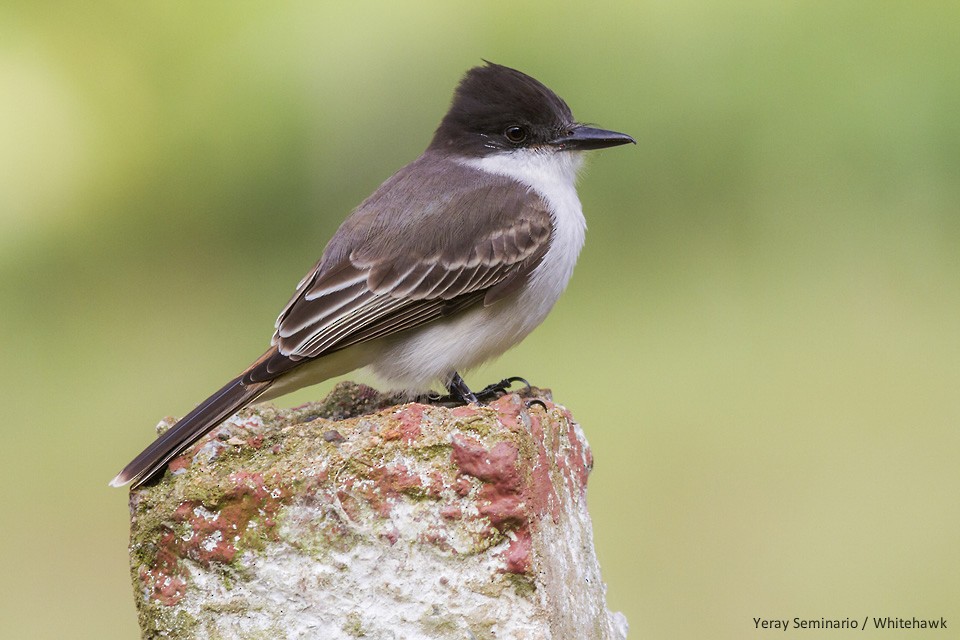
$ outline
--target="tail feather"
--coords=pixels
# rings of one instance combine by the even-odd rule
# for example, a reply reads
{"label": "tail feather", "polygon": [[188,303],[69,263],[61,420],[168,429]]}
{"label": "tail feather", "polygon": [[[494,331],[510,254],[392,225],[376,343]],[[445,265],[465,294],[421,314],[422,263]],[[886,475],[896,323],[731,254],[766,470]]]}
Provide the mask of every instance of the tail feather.
{"label": "tail feather", "polygon": [[131,488],[136,488],[161,472],[168,462],[182,452],[201,437],[237,411],[252,402],[270,387],[272,380],[246,384],[242,383],[243,374],[230,382],[198,406],[152,443],[132,461],[110,482],[110,486],[119,487],[132,482]]}

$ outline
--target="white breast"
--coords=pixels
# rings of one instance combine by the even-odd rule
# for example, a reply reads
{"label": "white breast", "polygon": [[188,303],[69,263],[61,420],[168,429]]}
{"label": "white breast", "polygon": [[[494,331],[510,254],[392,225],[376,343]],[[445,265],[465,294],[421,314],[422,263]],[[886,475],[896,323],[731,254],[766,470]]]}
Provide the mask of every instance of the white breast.
{"label": "white breast", "polygon": [[577,152],[560,152],[553,150],[522,149],[510,153],[498,154],[479,159],[465,159],[463,163],[481,170],[511,178],[526,185],[538,193],[549,205],[554,227],[550,248],[536,271],[532,274],[530,288],[542,292],[549,309],[565,288],[571,276],[585,239],[586,223],[575,187],[577,172],[582,165],[582,155]]}

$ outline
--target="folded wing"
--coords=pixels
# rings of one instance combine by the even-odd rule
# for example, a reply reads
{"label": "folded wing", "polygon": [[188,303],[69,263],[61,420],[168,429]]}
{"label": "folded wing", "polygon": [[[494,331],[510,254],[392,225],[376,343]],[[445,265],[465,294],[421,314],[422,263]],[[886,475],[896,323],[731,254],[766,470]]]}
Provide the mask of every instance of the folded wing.
{"label": "folded wing", "polygon": [[[365,242],[363,238],[334,238],[330,245],[352,241],[357,244],[348,250],[337,244],[339,260],[322,260],[300,284],[297,291],[278,318],[272,341],[276,351],[246,372],[244,382],[248,384],[272,379],[303,362],[352,345],[414,328],[477,304],[492,304],[524,284],[549,247],[552,226],[549,211],[540,197],[517,184],[503,196],[491,199],[488,185],[478,189],[466,190],[443,202],[443,210],[431,211],[421,229],[397,225],[393,241]],[[469,222],[465,233],[457,233],[456,226],[466,218]],[[375,221],[362,228],[377,228]]]}

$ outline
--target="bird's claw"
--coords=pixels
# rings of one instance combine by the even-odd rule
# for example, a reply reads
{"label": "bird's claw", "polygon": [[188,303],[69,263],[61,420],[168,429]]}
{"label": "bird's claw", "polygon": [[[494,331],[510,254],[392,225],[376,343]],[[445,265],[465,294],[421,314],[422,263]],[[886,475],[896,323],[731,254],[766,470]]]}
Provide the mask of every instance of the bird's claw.
{"label": "bird's claw", "polygon": [[526,387],[522,393],[528,392],[533,388],[525,378],[518,376],[512,376],[504,379],[496,383],[491,384],[479,391],[476,395],[481,401],[496,399],[501,394],[506,393],[511,386],[516,382],[522,382]]}

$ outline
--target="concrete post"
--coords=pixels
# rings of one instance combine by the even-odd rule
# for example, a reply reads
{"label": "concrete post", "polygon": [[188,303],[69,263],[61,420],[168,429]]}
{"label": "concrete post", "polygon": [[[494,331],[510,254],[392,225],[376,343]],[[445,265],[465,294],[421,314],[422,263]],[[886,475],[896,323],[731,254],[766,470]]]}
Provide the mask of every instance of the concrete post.
{"label": "concrete post", "polygon": [[607,611],[584,492],[593,460],[584,435],[567,410],[547,398],[528,409],[519,395],[507,395],[485,407],[449,408],[393,402],[369,388],[344,382],[323,402],[284,411],[264,404],[240,412],[171,463],[171,470],[157,483],[131,492],[131,569],[143,638],[234,638],[403,639],[620,640],[626,637],[626,618]]}

